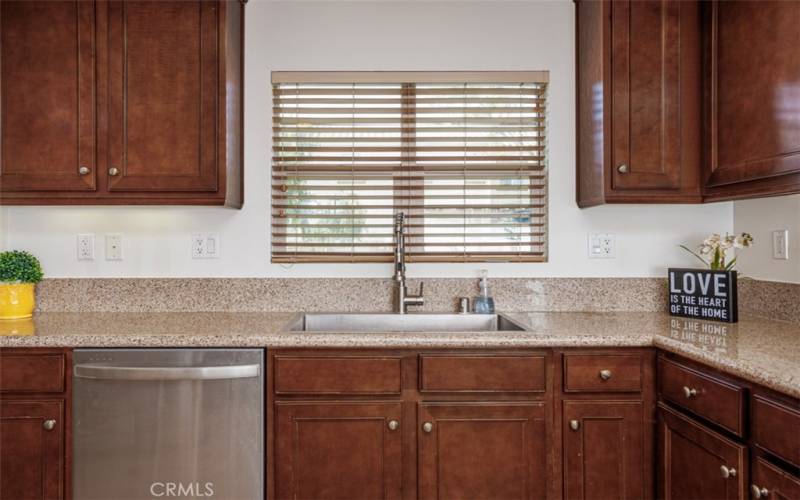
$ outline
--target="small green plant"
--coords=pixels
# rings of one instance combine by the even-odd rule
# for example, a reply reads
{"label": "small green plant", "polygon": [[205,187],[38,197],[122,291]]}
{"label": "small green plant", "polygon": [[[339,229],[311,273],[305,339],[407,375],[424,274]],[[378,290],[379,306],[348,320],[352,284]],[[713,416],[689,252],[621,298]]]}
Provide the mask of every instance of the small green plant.
{"label": "small green plant", "polygon": [[43,272],[39,260],[29,252],[14,250],[0,253],[0,283],[37,283],[41,281],[43,277]]}

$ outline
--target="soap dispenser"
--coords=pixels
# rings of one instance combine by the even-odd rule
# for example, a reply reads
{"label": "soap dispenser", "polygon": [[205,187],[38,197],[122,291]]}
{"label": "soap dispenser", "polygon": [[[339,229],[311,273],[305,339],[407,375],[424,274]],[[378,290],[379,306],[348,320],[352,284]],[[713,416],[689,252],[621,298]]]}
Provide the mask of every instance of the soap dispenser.
{"label": "soap dispenser", "polygon": [[478,314],[494,314],[495,310],[494,300],[490,295],[488,280],[488,274],[487,270],[481,270],[481,278],[479,284],[480,292],[478,296],[474,298],[473,304],[474,312]]}

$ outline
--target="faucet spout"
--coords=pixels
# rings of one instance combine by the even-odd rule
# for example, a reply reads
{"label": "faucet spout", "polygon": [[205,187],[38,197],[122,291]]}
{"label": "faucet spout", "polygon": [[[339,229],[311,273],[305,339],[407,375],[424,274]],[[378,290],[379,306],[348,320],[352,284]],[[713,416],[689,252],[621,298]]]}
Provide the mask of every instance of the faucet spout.
{"label": "faucet spout", "polygon": [[394,312],[400,314],[406,314],[408,305],[423,305],[424,301],[422,284],[420,287],[420,291],[418,295],[409,295],[407,289],[405,272],[406,268],[405,263],[405,214],[402,212],[398,212],[395,217],[394,231],[395,235],[394,266]]}

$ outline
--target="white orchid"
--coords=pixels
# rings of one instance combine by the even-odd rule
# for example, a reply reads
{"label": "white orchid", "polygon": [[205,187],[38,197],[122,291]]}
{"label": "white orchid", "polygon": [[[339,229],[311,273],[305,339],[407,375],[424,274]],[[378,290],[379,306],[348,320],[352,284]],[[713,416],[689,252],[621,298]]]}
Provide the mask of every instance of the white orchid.
{"label": "white orchid", "polygon": [[[699,247],[699,254],[684,245],[679,246],[684,249],[696,257],[712,270],[731,270],[735,265],[737,259],[734,257],[730,262],[726,263],[727,253],[731,248],[740,249],[748,247],[752,244],[753,240],[752,236],[748,233],[743,232],[739,236],[727,234],[723,237],[715,233],[708,236]],[[702,257],[708,255],[708,260]]]}

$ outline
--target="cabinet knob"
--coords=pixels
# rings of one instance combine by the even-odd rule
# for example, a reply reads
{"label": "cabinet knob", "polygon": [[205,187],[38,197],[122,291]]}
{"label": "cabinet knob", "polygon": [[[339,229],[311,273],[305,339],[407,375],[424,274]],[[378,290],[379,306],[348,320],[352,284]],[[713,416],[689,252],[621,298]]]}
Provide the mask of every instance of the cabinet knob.
{"label": "cabinet knob", "polygon": [[721,473],[723,478],[735,477],[737,474],[737,472],[735,468],[728,468],[727,466],[723,465],[720,468]]}
{"label": "cabinet knob", "polygon": [[433,429],[433,424],[429,422],[425,422],[422,426],[422,430],[427,433],[431,433]]}
{"label": "cabinet knob", "polygon": [[686,398],[689,398],[696,397],[697,393],[697,390],[693,388],[690,388],[684,385],[683,390],[684,394]]}
{"label": "cabinet knob", "polygon": [[90,173],[90,169],[88,167],[84,166],[80,166],[78,170],[78,171],[81,176],[86,175]]}
{"label": "cabinet knob", "polygon": [[612,375],[612,371],[605,369],[604,369],[599,372],[599,377],[603,380],[607,380],[611,379]]}
{"label": "cabinet knob", "polygon": [[751,487],[752,497],[755,499],[767,498],[769,496],[769,492],[767,488],[761,488],[754,484]]}
{"label": "cabinet knob", "polygon": [[398,421],[396,420],[390,420],[388,423],[388,428],[393,431],[398,429],[400,425]]}
{"label": "cabinet knob", "polygon": [[119,169],[116,167],[111,167],[108,172],[110,176],[117,176],[119,173]]}
{"label": "cabinet knob", "polygon": [[569,423],[570,428],[574,431],[575,431],[579,430],[580,426],[580,422],[577,420],[570,420]]}
{"label": "cabinet knob", "polygon": [[54,429],[56,424],[56,420],[54,419],[48,419],[43,422],[43,427],[44,429],[49,431]]}
{"label": "cabinet knob", "polygon": [[620,164],[617,168],[618,172],[622,174],[625,174],[629,172],[629,167],[628,165],[623,163],[624,164]]}

